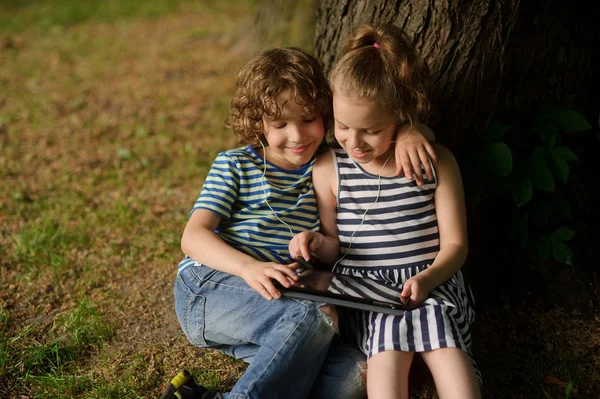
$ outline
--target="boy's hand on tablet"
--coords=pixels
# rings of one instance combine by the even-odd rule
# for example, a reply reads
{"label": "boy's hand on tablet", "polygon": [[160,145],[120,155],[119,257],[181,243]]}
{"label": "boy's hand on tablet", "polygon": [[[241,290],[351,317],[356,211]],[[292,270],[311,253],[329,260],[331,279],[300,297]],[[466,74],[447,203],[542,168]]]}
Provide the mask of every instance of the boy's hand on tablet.
{"label": "boy's hand on tablet", "polygon": [[275,286],[273,279],[284,287],[289,288],[294,282],[298,281],[298,277],[296,270],[301,266],[296,262],[289,265],[284,265],[273,262],[261,262],[257,261],[249,265],[245,269],[244,274],[240,276],[245,280],[248,285],[255,290],[267,300],[278,299],[282,296],[280,292]]}

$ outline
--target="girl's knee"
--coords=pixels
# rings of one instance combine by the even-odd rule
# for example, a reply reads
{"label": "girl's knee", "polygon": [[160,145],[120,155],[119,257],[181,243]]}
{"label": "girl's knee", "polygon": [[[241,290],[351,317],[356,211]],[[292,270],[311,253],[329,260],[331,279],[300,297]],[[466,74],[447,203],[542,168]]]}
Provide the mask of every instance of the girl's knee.
{"label": "girl's knee", "polygon": [[[459,348],[442,348],[421,353],[423,359],[427,365],[433,377],[438,392],[445,392],[441,397],[452,398],[471,398],[476,399],[481,397],[477,376],[472,362],[468,354]],[[452,392],[455,394],[448,394]]]}

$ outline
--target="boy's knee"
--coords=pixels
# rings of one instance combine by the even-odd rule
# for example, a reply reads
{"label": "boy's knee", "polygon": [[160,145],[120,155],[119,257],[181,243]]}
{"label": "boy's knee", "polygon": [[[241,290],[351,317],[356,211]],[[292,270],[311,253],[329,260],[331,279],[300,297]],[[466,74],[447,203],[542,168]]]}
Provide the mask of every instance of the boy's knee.
{"label": "boy's knee", "polygon": [[332,305],[328,304],[320,307],[319,308],[320,311],[328,318],[328,322],[333,326],[336,331],[338,330],[338,314],[336,308]]}
{"label": "boy's knee", "polygon": [[367,372],[367,362],[360,361],[359,363],[358,361],[358,372],[356,376],[357,380],[362,385],[360,386],[366,388]]}

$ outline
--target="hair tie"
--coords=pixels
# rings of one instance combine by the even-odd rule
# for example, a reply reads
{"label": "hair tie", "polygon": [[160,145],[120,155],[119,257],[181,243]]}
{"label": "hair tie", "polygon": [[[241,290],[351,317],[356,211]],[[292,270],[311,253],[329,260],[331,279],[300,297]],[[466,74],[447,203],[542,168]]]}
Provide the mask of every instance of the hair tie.
{"label": "hair tie", "polygon": [[373,46],[376,48],[380,48],[380,45],[376,42],[374,42]]}

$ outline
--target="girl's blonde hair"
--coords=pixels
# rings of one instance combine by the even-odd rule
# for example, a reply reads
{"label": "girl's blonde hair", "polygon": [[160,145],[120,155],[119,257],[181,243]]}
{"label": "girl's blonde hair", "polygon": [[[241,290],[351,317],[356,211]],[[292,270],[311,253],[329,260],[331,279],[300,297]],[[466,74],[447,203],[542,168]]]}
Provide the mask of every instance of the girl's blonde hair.
{"label": "girl's blonde hair", "polygon": [[329,121],[331,114],[331,90],[326,78],[318,61],[303,50],[298,48],[274,48],[250,59],[238,74],[235,93],[230,106],[230,111],[226,123],[243,142],[252,145],[258,145],[259,141],[265,143],[263,118],[280,119],[282,110],[278,106],[276,100],[278,96],[286,90],[290,90],[292,98],[303,107],[303,117],[322,116],[325,125]]}
{"label": "girl's blonde hair", "polygon": [[379,26],[363,25],[359,26],[345,39],[341,58],[334,67],[330,75],[330,81],[334,91],[346,96],[362,98],[383,106],[397,116],[399,123],[426,122],[430,112],[430,103],[428,97],[429,74],[427,68],[420,60],[405,32],[394,25],[388,24]]}

